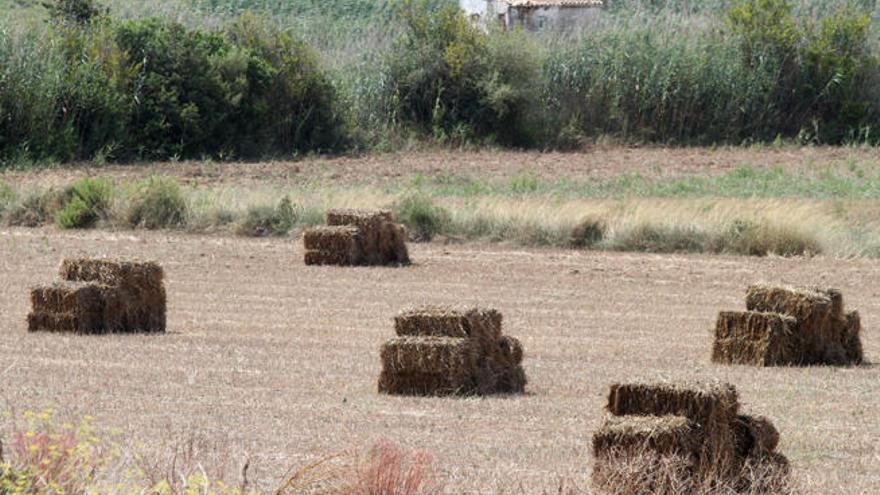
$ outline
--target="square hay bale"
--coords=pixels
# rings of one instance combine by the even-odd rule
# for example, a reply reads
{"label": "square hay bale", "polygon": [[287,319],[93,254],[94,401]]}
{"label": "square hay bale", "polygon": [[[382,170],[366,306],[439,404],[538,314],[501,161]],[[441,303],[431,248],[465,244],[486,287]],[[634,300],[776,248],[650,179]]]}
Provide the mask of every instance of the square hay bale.
{"label": "square hay bale", "polygon": [[695,460],[701,444],[699,428],[686,418],[678,416],[633,416],[615,417],[611,416],[593,435],[592,444],[594,459],[592,475],[592,483],[597,493],[614,493],[667,494],[692,493],[696,487],[694,478]]}
{"label": "square hay bale", "polygon": [[712,362],[731,364],[746,364],[760,366],[770,366],[792,364],[799,364],[803,359],[800,352],[801,346],[796,332],[797,322],[794,318],[777,313],[766,313],[750,311],[742,312],[720,312],[716,324],[712,356]]}
{"label": "square hay bale", "polygon": [[382,264],[394,264],[405,265],[410,263],[410,260],[406,244],[407,236],[406,231],[404,226],[388,221],[383,224],[379,232],[378,239],[378,252],[377,256]]}
{"label": "square hay bale", "polygon": [[864,362],[863,350],[860,336],[861,328],[860,316],[858,311],[852,311],[846,314],[846,323],[843,341],[843,345],[845,352],[847,362],[853,364],[860,364]]}
{"label": "square hay bale", "polygon": [[797,319],[797,332],[802,343],[803,364],[844,364],[847,356],[843,346],[843,339],[846,325],[845,316],[842,312],[843,302],[840,292],[832,289],[824,290],[808,287],[773,286],[764,284],[758,284],[748,287],[746,295],[746,305],[748,310],[752,311],[781,313]]}
{"label": "square hay bale", "polygon": [[109,259],[98,259],[80,258],[80,259],[64,259],[59,268],[59,275],[64,280],[86,282],[95,282],[111,286],[127,286],[139,288],[143,290],[151,289],[156,290],[162,288],[164,273],[161,267],[158,263],[147,261],[128,261]]}
{"label": "square hay bale", "polygon": [[163,281],[165,273],[158,263],[147,261],[126,261],[107,259],[83,259],[64,259],[59,269],[59,273],[62,279],[68,280],[96,282],[111,287],[113,291],[105,291],[104,322],[108,332],[164,332],[166,328],[166,294]]}
{"label": "square hay bale", "polygon": [[380,391],[390,393],[448,394],[469,392],[473,390],[479,355],[479,349],[471,339],[448,337],[407,337],[393,337],[382,346],[380,355],[383,368],[379,383]]}
{"label": "square hay bale", "polygon": [[737,455],[741,458],[755,458],[769,455],[774,452],[779,442],[780,436],[778,431],[769,419],[759,416],[739,415],[733,423],[733,429]]}
{"label": "square hay bale", "polygon": [[40,331],[86,333],[104,333],[108,330],[105,324],[104,315],[107,294],[112,293],[113,289],[100,284],[67,282],[32,289],[31,294],[32,310],[27,318],[29,331]]}
{"label": "square hay bale", "polygon": [[360,231],[357,227],[347,226],[318,226],[304,231],[303,236],[304,246],[306,250],[330,251],[338,252],[349,253],[352,258],[359,258],[360,252]]}
{"label": "square hay bale", "polygon": [[423,306],[402,311],[395,318],[395,330],[398,336],[436,336],[470,338],[474,338],[487,342],[495,342],[501,337],[502,317],[501,313],[495,309],[473,308],[458,308],[442,306]]}
{"label": "square hay bale", "polygon": [[375,226],[383,222],[393,222],[394,218],[392,212],[386,209],[337,208],[328,210],[326,214],[326,224],[329,226],[354,226],[358,227],[371,226]]}
{"label": "square hay bale", "polygon": [[31,301],[33,310],[54,313],[100,313],[104,310],[105,298],[105,293],[109,290],[108,286],[95,283],[81,282],[63,282],[47,286],[32,288],[31,293]]}
{"label": "square hay bale", "polygon": [[304,261],[306,265],[325,265],[348,266],[358,265],[357,260],[353,260],[349,253],[344,253],[332,251],[326,251],[312,250],[304,252]]}
{"label": "square hay bale", "polygon": [[690,457],[696,455],[701,445],[702,432],[691,420],[681,416],[663,415],[665,416],[609,416],[600,428],[593,434],[592,441],[593,455],[597,458],[605,457],[623,452],[638,452],[649,450],[664,454],[678,454]]}
{"label": "square hay bale", "polygon": [[738,463],[736,456],[732,427],[738,413],[738,400],[736,390],[732,385],[720,383],[662,383],[649,383],[612,384],[608,401],[608,411],[615,415],[662,416],[668,415],[681,416],[694,422],[704,434],[704,439],[697,464],[701,477],[710,478],[716,477],[729,478],[736,471]]}

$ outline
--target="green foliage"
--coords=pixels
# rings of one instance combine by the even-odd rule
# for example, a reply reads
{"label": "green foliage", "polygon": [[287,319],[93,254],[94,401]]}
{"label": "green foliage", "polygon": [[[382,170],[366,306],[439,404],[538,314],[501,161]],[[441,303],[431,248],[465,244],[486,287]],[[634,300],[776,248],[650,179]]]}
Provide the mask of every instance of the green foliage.
{"label": "green foliage", "polygon": [[65,195],[68,199],[63,208],[55,214],[55,221],[62,228],[68,229],[77,228],[88,228],[94,226],[99,220],[107,218],[111,200],[112,190],[111,186],[106,180],[90,178],[85,178],[76,182],[66,189]]}
{"label": "green foliage", "polygon": [[4,181],[0,180],[0,215],[2,215],[5,211],[9,209],[16,199],[17,195],[10,185]]}
{"label": "green foliage", "polygon": [[107,14],[108,10],[102,7],[94,0],[55,0],[51,2],[43,2],[43,6],[48,10],[51,18],[64,24],[72,24],[85,25]]}
{"label": "green foliage", "polygon": [[183,227],[186,223],[188,207],[182,191],[178,182],[171,178],[155,176],[150,178],[139,185],[130,199],[128,210],[126,214],[126,223],[132,227],[140,227],[150,229]]}
{"label": "green foliage", "polygon": [[449,221],[449,213],[443,208],[437,205],[426,195],[419,193],[413,193],[396,202],[392,208],[398,221],[404,224],[408,229],[410,238],[415,241],[428,241],[437,234],[443,231]]}
{"label": "green foliage", "polygon": [[494,33],[491,37],[470,24],[457,6],[447,6],[433,11],[417,0],[405,0],[400,13],[406,30],[389,54],[388,69],[388,91],[395,95],[394,110],[396,116],[443,141],[465,142],[478,138],[510,144],[528,144],[532,138],[524,121],[530,95],[539,85],[538,65],[523,49],[530,41],[520,33]]}
{"label": "green foliage", "polygon": [[712,250],[718,252],[757,256],[765,256],[771,253],[782,256],[798,256],[822,253],[821,243],[809,235],[792,228],[774,225],[768,222],[759,222],[747,220],[737,220],[713,242]]}
{"label": "green foliage", "polygon": [[641,223],[618,231],[609,246],[611,250],[662,253],[691,252],[703,252],[708,242],[708,234],[694,227],[679,225],[669,225],[650,223]]}
{"label": "green foliage", "polygon": [[255,237],[272,236],[282,236],[287,235],[296,223],[299,216],[297,210],[288,197],[283,197],[277,206],[253,206],[248,209],[245,216],[235,230],[238,235]]}

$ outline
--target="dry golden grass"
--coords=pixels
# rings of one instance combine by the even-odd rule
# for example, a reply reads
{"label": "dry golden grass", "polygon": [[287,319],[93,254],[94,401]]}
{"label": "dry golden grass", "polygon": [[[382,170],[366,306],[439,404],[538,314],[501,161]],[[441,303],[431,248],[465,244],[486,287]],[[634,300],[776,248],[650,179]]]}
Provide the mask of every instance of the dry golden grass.
{"label": "dry golden grass", "polygon": [[[181,433],[194,432],[228,443],[235,454],[250,454],[252,486],[275,489],[289,466],[301,466],[351,446],[367,446],[384,437],[433,454],[450,493],[555,493],[562,484],[574,494],[589,488],[591,434],[601,424],[608,385],[620,381],[668,379],[721,379],[737,386],[745,412],[765,415],[776,424],[782,439],[778,450],[789,458],[804,493],[874,493],[880,485],[880,368],[871,365],[855,368],[758,368],[710,364],[711,329],[718,311],[740,307],[746,286],[757,281],[836,286],[862,315],[866,358],[873,363],[880,355],[876,329],[880,326],[880,263],[870,260],[754,258],[694,255],[662,255],[514,249],[496,245],[442,246],[438,244],[412,246],[412,268],[336,268],[303,266],[301,243],[286,239],[251,239],[167,233],[2,229],[0,241],[0,385],[7,409],[39,409],[48,405],[95,416],[95,425],[117,429],[134,443],[155,444]],[[391,397],[376,394],[380,345],[393,331],[393,316],[403,307],[426,303],[487,305],[504,312],[506,332],[523,340],[529,385],[525,396],[460,399]],[[105,255],[156,259],[165,268],[168,297],[168,334],[88,337],[27,334],[28,287],[53,280],[60,258]]]}

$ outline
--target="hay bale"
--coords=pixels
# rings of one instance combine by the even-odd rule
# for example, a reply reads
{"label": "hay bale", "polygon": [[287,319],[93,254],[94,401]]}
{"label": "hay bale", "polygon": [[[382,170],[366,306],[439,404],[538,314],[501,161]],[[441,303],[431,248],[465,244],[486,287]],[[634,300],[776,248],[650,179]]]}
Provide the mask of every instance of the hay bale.
{"label": "hay bale", "polygon": [[303,236],[304,246],[306,250],[316,250],[346,252],[356,252],[360,250],[360,232],[357,227],[345,226],[318,226],[304,231]]}
{"label": "hay bale", "polygon": [[86,282],[96,282],[110,286],[126,286],[143,289],[158,289],[162,288],[164,273],[160,265],[150,261],[128,261],[109,259],[100,259],[80,258],[80,259],[64,259],[59,268],[59,275],[64,280]]}
{"label": "hay bale", "polygon": [[597,458],[618,454],[623,451],[638,452],[649,450],[664,454],[678,454],[686,456],[696,456],[701,444],[701,435],[700,428],[687,418],[680,416],[666,415],[662,416],[609,416],[600,428],[593,434],[592,441],[593,456]]}
{"label": "hay bale", "polygon": [[852,311],[846,314],[846,322],[843,340],[843,345],[845,352],[847,362],[853,364],[861,364],[864,360],[863,350],[860,337],[861,329],[860,316],[858,311]]}
{"label": "hay bale", "polygon": [[404,226],[393,223],[389,221],[384,223],[379,231],[378,240],[378,256],[381,260],[382,264],[399,264],[404,265],[410,263],[408,252],[406,245],[407,234]]}
{"label": "hay bale", "polygon": [[41,331],[87,333],[103,333],[108,330],[104,321],[104,314],[107,295],[112,292],[111,288],[102,284],[90,283],[65,282],[47,286],[34,288],[31,292],[32,311],[27,318],[29,331]]}
{"label": "hay bale", "polygon": [[383,370],[380,380],[380,389],[392,393],[413,393],[417,388],[421,393],[438,394],[473,391],[479,356],[479,349],[471,339],[448,337],[407,337],[392,338],[382,346],[380,354]]}
{"label": "hay bale", "polygon": [[467,308],[458,308],[446,306],[432,306],[428,305],[404,310],[395,317],[395,330],[398,336],[438,336],[468,338],[474,338],[487,342],[494,342],[500,338],[503,318],[500,312],[494,309],[489,309],[473,307]]}
{"label": "hay bale", "polygon": [[59,269],[59,274],[62,279],[75,281],[94,282],[105,285],[113,289],[104,292],[104,324],[108,332],[164,332],[166,327],[166,294],[163,281],[164,277],[163,269],[157,263],[148,261],[127,261],[108,259],[82,259],[63,259]]}
{"label": "hay bale", "polygon": [[710,478],[728,478],[738,469],[732,427],[737,416],[738,406],[737,392],[732,385],[721,383],[633,383],[631,384],[612,384],[607,409],[614,415],[658,416],[673,415],[688,418],[703,432],[704,438],[697,464],[701,477]]}
{"label": "hay bale", "polygon": [[355,226],[359,227],[368,226],[373,226],[386,221],[390,223],[394,221],[393,213],[389,210],[385,209],[338,208],[328,210],[326,214],[326,224],[329,226]]}
{"label": "hay bale", "polygon": [[739,415],[733,423],[733,429],[737,455],[742,458],[766,456],[774,452],[779,442],[780,436],[778,431],[769,419],[759,416]]}
{"label": "hay bale", "polygon": [[794,318],[777,313],[747,312],[720,312],[717,320],[712,355],[712,362],[731,364],[744,364],[762,366],[773,366],[800,363],[803,358],[800,352],[801,346],[796,332],[797,322]]}
{"label": "hay bale", "polygon": [[592,483],[596,493],[680,494],[693,492],[696,487],[694,478],[695,460],[701,444],[699,428],[686,418],[678,416],[636,416],[616,417],[612,416],[593,434],[592,443],[594,459],[592,475]]}
{"label": "hay bale", "polygon": [[846,353],[843,347],[843,334],[845,330],[845,317],[842,313],[843,300],[838,290],[822,290],[810,287],[792,287],[757,284],[749,287],[746,294],[746,306],[749,311],[782,313],[796,319],[798,337],[802,343],[802,364],[845,364]]}
{"label": "hay bale", "polygon": [[325,265],[348,266],[352,266],[358,264],[352,262],[352,259],[348,253],[343,253],[332,251],[319,251],[313,250],[304,252],[304,263],[307,265]]}

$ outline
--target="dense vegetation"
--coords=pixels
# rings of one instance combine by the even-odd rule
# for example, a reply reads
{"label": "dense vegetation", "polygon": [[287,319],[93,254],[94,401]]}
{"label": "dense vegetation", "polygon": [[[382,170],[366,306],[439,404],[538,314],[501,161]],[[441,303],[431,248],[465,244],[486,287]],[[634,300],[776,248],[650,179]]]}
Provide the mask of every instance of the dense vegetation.
{"label": "dense vegetation", "polygon": [[609,135],[629,141],[687,144],[738,143],[782,139],[836,144],[880,141],[880,47],[876,31],[877,5],[869,0],[743,0],[696,2],[623,0],[610,3],[598,25],[579,33],[484,32],[470,25],[451,2],[436,0],[306,2],[302,0],[179,0],[171,2],[108,0],[105,7],[91,0],[39,2],[0,0],[6,14],[0,17],[0,160],[9,166],[42,161],[200,158],[245,159],[364,149],[395,149],[415,140],[561,149],[593,137]]}

